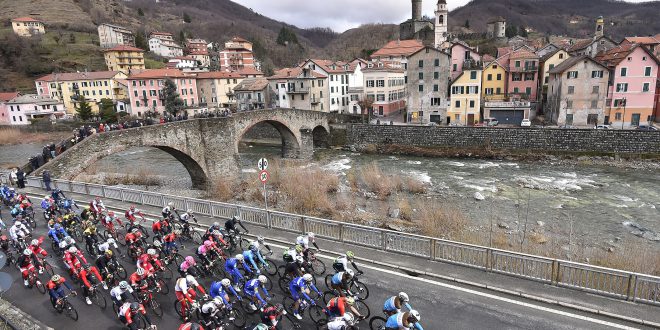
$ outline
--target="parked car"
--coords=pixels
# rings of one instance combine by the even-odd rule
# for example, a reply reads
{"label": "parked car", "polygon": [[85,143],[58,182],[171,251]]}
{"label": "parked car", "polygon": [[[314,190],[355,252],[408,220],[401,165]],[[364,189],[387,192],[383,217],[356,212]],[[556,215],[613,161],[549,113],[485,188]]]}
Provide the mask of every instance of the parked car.
{"label": "parked car", "polygon": [[593,128],[598,129],[604,129],[606,130],[613,129],[610,125],[597,125]]}
{"label": "parked car", "polygon": [[563,129],[574,129],[577,128],[571,125],[563,125],[558,128]]}
{"label": "parked car", "polygon": [[653,126],[643,125],[641,125],[637,127],[637,130],[653,131],[657,131],[659,129]]}
{"label": "parked car", "polygon": [[496,118],[485,118],[484,121],[484,125],[487,126],[498,126],[499,122]]}
{"label": "parked car", "polygon": [[520,125],[522,127],[531,127],[532,125],[531,126],[531,121],[528,119],[523,119]]}

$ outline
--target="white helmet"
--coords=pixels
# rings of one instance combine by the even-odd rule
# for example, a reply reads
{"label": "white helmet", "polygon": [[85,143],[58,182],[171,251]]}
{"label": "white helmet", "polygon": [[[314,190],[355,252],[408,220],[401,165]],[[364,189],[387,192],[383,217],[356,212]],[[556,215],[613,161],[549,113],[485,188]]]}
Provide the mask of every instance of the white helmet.
{"label": "white helmet", "polygon": [[27,249],[24,249],[23,254],[26,256],[28,256],[32,254],[32,250],[28,249],[30,248],[25,248]]}
{"label": "white helmet", "polygon": [[313,276],[310,274],[304,274],[303,277],[302,277],[305,282],[310,283],[313,281]]}
{"label": "white helmet", "polygon": [[420,321],[420,313],[418,311],[414,310],[410,310],[409,315],[409,321],[410,319],[410,318],[414,318],[415,320],[411,322],[415,323]]}
{"label": "white helmet", "polygon": [[257,238],[257,242],[262,243],[263,243],[265,239],[264,238],[263,236],[258,236]]}
{"label": "white helmet", "polygon": [[299,236],[296,238],[296,242],[299,244],[302,244],[304,242],[304,238],[303,236]]}
{"label": "white helmet", "polygon": [[145,274],[145,270],[144,269],[140,267],[141,268],[137,268],[137,272],[136,270],[137,275],[142,276]]}
{"label": "white helmet", "polygon": [[404,303],[409,301],[409,297],[405,292],[401,292],[398,294],[398,298],[403,302],[404,302]]}
{"label": "white helmet", "polygon": [[258,278],[259,281],[263,284],[265,284],[267,281],[268,280],[266,276],[262,275],[261,274]]}
{"label": "white helmet", "polygon": [[231,281],[228,279],[226,278],[221,280],[221,284],[223,287],[227,287],[231,285]]}
{"label": "white helmet", "polygon": [[297,262],[302,264],[304,262],[304,258],[301,256],[297,256],[296,259]]}
{"label": "white helmet", "polygon": [[223,306],[224,304],[224,303],[221,297],[218,296],[213,299],[213,303],[218,307]]}
{"label": "white helmet", "polygon": [[112,238],[108,238],[106,242],[109,244],[115,244],[115,240]]}
{"label": "white helmet", "polygon": [[65,241],[60,241],[59,246],[60,249],[62,249],[66,248],[67,244],[67,242]]}
{"label": "white helmet", "polygon": [[354,276],[355,275],[353,270],[349,269],[347,269],[346,272],[346,274],[348,274],[350,278],[353,278]]}
{"label": "white helmet", "polygon": [[240,261],[244,261],[244,256],[241,254],[237,254],[235,257],[236,259]]}
{"label": "white helmet", "polygon": [[186,213],[192,214],[193,212],[193,210],[191,209],[187,209]]}
{"label": "white helmet", "polygon": [[74,246],[73,246],[69,248],[68,251],[70,253],[77,253],[78,251],[78,249]]}
{"label": "white helmet", "polygon": [[156,250],[154,249],[148,249],[147,252],[148,255],[152,255],[152,256],[157,254]]}
{"label": "white helmet", "polygon": [[343,317],[343,318],[346,323],[350,325],[354,324],[354,321],[355,319],[352,313],[348,312],[346,312]]}
{"label": "white helmet", "polygon": [[39,244],[39,241],[37,239],[33,239],[31,242],[31,245],[35,246]]}
{"label": "white helmet", "polygon": [[315,238],[315,234],[312,232],[308,232],[307,234],[308,238],[314,239]]}

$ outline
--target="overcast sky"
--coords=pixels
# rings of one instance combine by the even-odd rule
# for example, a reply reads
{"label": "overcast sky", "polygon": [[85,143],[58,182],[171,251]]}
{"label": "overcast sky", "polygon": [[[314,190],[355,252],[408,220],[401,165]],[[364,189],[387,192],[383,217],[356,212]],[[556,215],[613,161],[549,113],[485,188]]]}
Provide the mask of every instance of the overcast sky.
{"label": "overcast sky", "polygon": [[[329,27],[338,32],[342,32],[348,29],[353,28],[365,23],[400,23],[411,16],[411,0],[231,0],[268,17],[304,28],[315,27]],[[436,0],[424,0],[423,15],[434,16]],[[470,0],[447,0],[450,10],[465,4]],[[632,2],[641,2],[646,0],[628,0]]]}

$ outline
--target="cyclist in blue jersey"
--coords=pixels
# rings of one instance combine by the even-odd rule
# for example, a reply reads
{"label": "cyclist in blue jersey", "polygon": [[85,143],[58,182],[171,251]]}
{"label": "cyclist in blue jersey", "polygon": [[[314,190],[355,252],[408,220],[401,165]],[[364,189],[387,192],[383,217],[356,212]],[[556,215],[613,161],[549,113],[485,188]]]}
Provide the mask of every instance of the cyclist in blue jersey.
{"label": "cyclist in blue jersey", "polygon": [[260,275],[257,279],[252,279],[247,281],[244,287],[246,297],[249,297],[251,300],[250,307],[255,311],[258,309],[256,305],[258,301],[261,309],[262,308],[267,305],[267,301],[263,299],[259,292],[260,287],[268,299],[271,299],[270,295],[264,285],[267,281],[267,279],[264,275]]}
{"label": "cyclist in blue jersey", "polygon": [[49,230],[48,235],[51,239],[52,239],[58,244],[60,243],[60,239],[63,239],[70,236],[68,234],[65,230],[59,223],[56,223],[53,227],[53,228]]}
{"label": "cyclist in blue jersey", "polygon": [[400,292],[397,296],[393,296],[386,300],[384,304],[383,311],[388,317],[395,314],[400,313],[402,307],[407,307],[405,308],[409,311],[413,310],[409,303],[409,296],[404,292]]}
{"label": "cyclist in blue jersey", "polygon": [[220,297],[223,301],[226,306],[230,306],[230,298],[229,294],[231,293],[234,297],[236,297],[238,301],[241,301],[242,299],[237,293],[231,285],[231,281],[226,278],[220,281],[215,281],[210,285],[209,293],[212,298]]}
{"label": "cyclist in blue jersey", "polygon": [[389,317],[386,323],[385,328],[387,330],[403,330],[410,329],[423,330],[422,326],[418,323],[420,319],[420,314],[416,310],[412,310],[409,312],[401,312],[393,315]]}
{"label": "cyclist in blue jersey", "polygon": [[341,272],[336,273],[332,278],[331,283],[331,288],[339,292],[340,296],[345,297],[348,292],[348,296],[353,294],[349,291],[349,286],[354,276],[354,272],[349,269],[348,270]]}
{"label": "cyclist in blue jersey", "polygon": [[238,254],[235,258],[230,258],[226,260],[224,269],[227,273],[232,279],[235,289],[240,292],[240,288],[239,283],[243,277],[239,270],[239,262],[244,264],[244,259],[242,254]]}
{"label": "cyclist in blue jersey", "polygon": [[250,249],[247,250],[242,253],[244,259],[243,266],[246,271],[251,274],[255,274],[259,275],[260,273],[257,264],[255,260],[256,257],[254,252]]}
{"label": "cyclist in blue jersey", "polygon": [[302,320],[302,316],[299,313],[299,307],[301,302],[303,298],[310,302],[311,305],[316,305],[313,299],[310,298],[310,288],[314,290],[319,296],[322,296],[320,292],[313,283],[313,276],[310,274],[306,274],[301,277],[294,278],[289,285],[289,289],[291,293],[292,297],[295,301],[293,308],[294,315],[298,320]]}

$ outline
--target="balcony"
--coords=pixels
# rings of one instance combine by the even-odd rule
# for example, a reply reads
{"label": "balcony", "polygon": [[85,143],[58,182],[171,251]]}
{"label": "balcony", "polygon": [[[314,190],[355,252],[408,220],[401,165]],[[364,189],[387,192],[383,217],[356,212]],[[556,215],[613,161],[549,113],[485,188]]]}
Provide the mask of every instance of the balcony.
{"label": "balcony", "polygon": [[287,93],[290,94],[308,94],[310,91],[309,87],[305,87],[301,88],[293,88],[288,90]]}
{"label": "balcony", "polygon": [[483,66],[482,62],[473,60],[474,59],[466,59],[463,63],[462,67],[464,71],[465,70],[479,70],[483,68]]}
{"label": "balcony", "polygon": [[322,100],[315,98],[313,98],[310,100],[312,105],[316,105],[320,103],[321,101]]}
{"label": "balcony", "polygon": [[524,65],[526,66],[516,67],[511,67],[511,72],[518,72],[525,73],[538,72],[539,68],[537,65]]}

